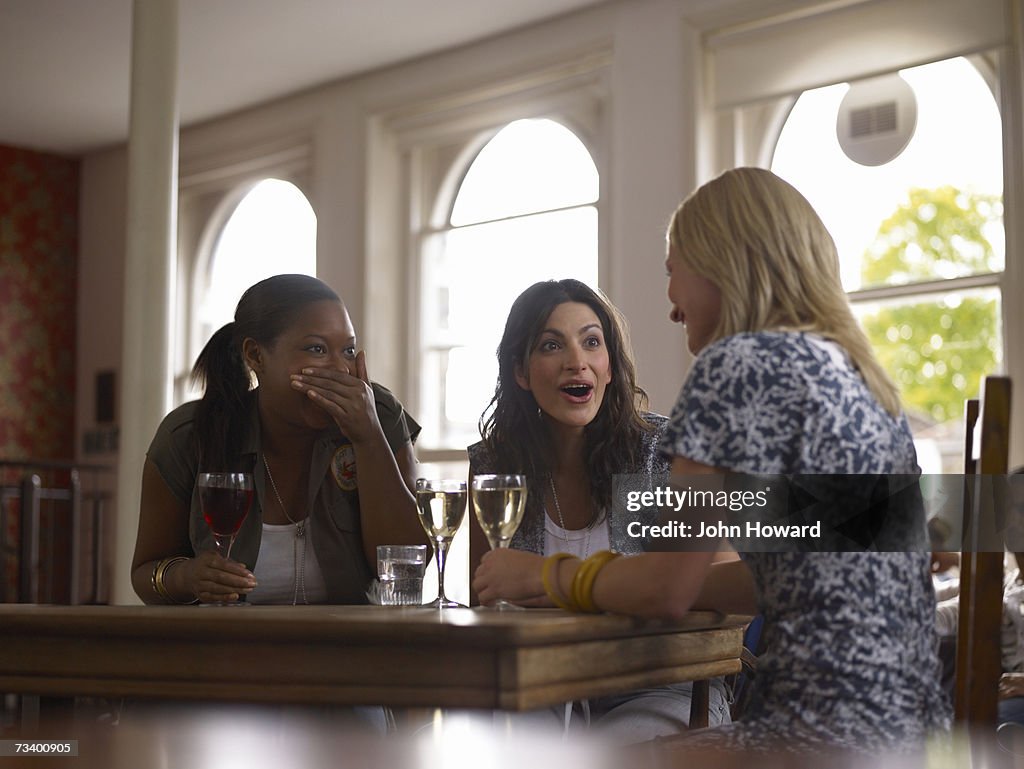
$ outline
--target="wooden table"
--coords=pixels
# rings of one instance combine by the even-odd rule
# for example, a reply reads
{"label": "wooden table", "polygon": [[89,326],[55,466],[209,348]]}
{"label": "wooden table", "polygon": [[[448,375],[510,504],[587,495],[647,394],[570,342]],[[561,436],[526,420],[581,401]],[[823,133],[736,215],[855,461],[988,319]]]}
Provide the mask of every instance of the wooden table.
{"label": "wooden table", "polygon": [[217,701],[478,708],[522,710],[643,687],[737,673],[746,618],[694,611],[680,624],[651,623],[618,616],[573,615],[556,610],[513,611],[327,606],[286,606],[206,607],[0,605],[0,692],[43,695],[158,698]]}

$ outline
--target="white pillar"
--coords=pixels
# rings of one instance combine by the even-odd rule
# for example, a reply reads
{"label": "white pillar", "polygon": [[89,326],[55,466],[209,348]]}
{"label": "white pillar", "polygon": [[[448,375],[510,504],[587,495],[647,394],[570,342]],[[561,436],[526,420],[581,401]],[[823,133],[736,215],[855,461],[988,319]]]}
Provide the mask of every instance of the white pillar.
{"label": "white pillar", "polygon": [[111,598],[114,604],[138,603],[130,582],[130,568],[138,525],[142,470],[148,445],[170,402],[170,367],[169,334],[173,289],[172,279],[176,237],[178,142],[178,0],[133,0],[130,132],[128,151],[127,226],[120,403],[120,447],[118,467],[116,534]]}
{"label": "white pillar", "polygon": [[1002,318],[1008,337],[1015,344],[1005,346],[1003,372],[1012,378],[1014,389],[1011,399],[1010,469],[1024,464],[1024,355],[1020,341],[1024,333],[1024,304],[1013,297],[1019,297],[1024,286],[1024,144],[1024,0],[1015,0],[1009,4],[1008,23],[1012,25],[1012,45],[1007,47],[1006,55],[1000,54],[1000,101],[1003,135],[1003,167],[1004,189],[1003,193],[1005,238],[1005,269],[1002,284]]}

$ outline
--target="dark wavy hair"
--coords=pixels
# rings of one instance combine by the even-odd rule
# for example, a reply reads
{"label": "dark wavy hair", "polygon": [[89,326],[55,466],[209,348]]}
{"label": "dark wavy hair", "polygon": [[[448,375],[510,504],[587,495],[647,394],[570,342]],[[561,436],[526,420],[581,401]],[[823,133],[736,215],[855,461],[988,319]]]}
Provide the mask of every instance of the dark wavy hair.
{"label": "dark wavy hair", "polygon": [[[624,317],[602,294],[575,279],[539,282],[526,289],[512,305],[497,352],[499,372],[494,395],[480,421],[479,428],[485,446],[499,472],[524,473],[533,480],[550,477],[553,458],[553,450],[546,422],[539,417],[539,407],[532,393],[518,386],[515,376],[517,366],[524,370],[528,367],[529,358],[552,311],[565,302],[579,302],[591,308],[601,323],[613,375],[597,415],[584,429],[589,489],[600,510],[611,506],[613,474],[639,471],[640,437],[654,428],[642,417],[647,405],[647,395],[636,383],[636,372]],[[530,495],[530,507],[540,503],[538,496]]]}
{"label": "dark wavy hair", "polygon": [[234,319],[215,332],[198,356],[192,371],[193,380],[204,385],[204,394],[197,408],[195,419],[201,470],[215,472],[242,469],[237,467],[239,449],[248,434],[251,399],[252,378],[242,355],[243,339],[251,338],[261,345],[270,346],[294,321],[297,315],[309,304],[320,301],[341,301],[335,291],[317,278],[299,274],[281,274],[260,281],[246,290],[237,304]]}

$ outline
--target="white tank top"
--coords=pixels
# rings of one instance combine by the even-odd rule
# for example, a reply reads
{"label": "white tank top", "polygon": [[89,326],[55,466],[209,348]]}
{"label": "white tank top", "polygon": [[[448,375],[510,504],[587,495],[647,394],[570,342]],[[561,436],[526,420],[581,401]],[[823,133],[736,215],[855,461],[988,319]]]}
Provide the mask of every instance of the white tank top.
{"label": "white tank top", "polygon": [[327,593],[324,578],[313,547],[314,532],[311,521],[307,519],[304,541],[296,541],[294,524],[263,524],[261,542],[254,573],[258,586],[247,596],[246,601],[253,604],[291,604],[296,601],[301,604],[303,600],[303,592],[300,587],[296,600],[296,570],[302,571],[303,547],[305,547],[304,580],[306,598],[310,604],[327,602]]}
{"label": "white tank top", "polygon": [[565,530],[545,514],[545,534],[544,553],[545,557],[562,551],[583,559],[597,552],[610,549],[610,532],[607,516],[603,516],[601,520],[591,528],[578,530]]}

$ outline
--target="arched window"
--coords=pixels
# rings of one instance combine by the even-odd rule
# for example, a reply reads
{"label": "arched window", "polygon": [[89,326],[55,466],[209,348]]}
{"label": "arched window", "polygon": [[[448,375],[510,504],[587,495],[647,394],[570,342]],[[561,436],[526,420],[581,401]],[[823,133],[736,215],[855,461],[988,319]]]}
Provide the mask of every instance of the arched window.
{"label": "arched window", "polygon": [[495,353],[510,306],[521,291],[539,280],[573,277],[596,287],[598,276],[598,217],[599,177],[594,161],[581,140],[564,125],[549,119],[522,119],[506,125],[483,146],[469,164],[452,172],[463,176],[454,193],[437,205],[436,225],[421,233],[420,414],[425,429],[421,441],[429,448],[462,448],[478,439],[477,422],[493,394],[498,370]]}
{"label": "arched window", "polygon": [[275,179],[267,179],[256,183],[239,203],[220,231],[205,274],[205,290],[201,295],[197,317],[201,336],[208,338],[218,328],[233,318],[235,306],[244,290],[258,281],[276,274],[288,272],[316,275],[316,216],[304,194],[292,183]]}
{"label": "arched window", "polygon": [[[232,320],[237,303],[245,289],[263,279],[279,273],[298,273],[316,275],[316,215],[303,193],[291,182],[269,178],[251,185],[214,237],[209,239],[213,244],[206,258],[200,253],[192,284],[193,300],[188,314],[190,350],[185,366],[190,366],[206,342],[218,328]],[[200,396],[190,385],[187,368],[176,379],[177,402]]]}
{"label": "arched window", "polygon": [[[1000,369],[1002,360],[1000,280],[1005,261],[1002,216],[1001,119],[991,89],[970,61],[960,57],[903,70],[896,75],[805,91],[796,101],[781,131],[771,168],[800,189],[820,213],[838,245],[844,284],[880,359],[897,383],[918,442],[919,458],[925,472],[955,471],[963,447],[959,433],[964,399],[977,396],[981,378]],[[862,156],[858,148],[871,148],[872,142],[883,149],[881,157]]]}

